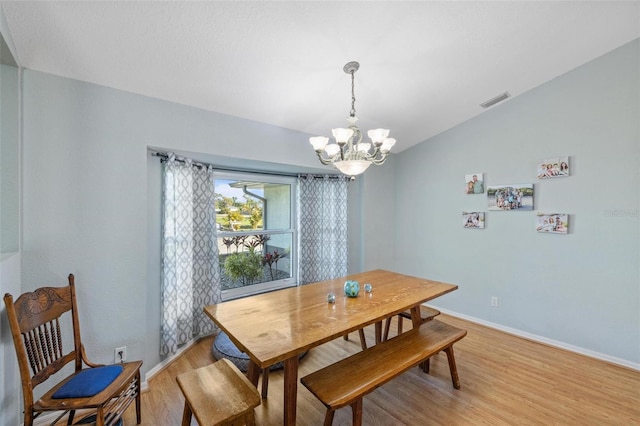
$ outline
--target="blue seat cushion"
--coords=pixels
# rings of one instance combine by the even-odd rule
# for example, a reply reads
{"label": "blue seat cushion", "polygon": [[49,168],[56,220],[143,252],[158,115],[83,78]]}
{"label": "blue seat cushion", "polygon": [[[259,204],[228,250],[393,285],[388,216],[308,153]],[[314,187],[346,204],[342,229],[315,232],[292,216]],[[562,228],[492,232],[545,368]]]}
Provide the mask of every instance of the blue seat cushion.
{"label": "blue seat cushion", "polygon": [[80,372],[58,389],[51,397],[55,399],[91,397],[102,391],[114,381],[123,371],[123,367],[119,365],[109,365],[105,366],[85,369]]}
{"label": "blue seat cushion", "polygon": [[[218,360],[225,358],[232,362],[241,372],[248,372],[249,356],[243,352],[241,352],[224,332],[220,331],[214,340],[212,348],[212,352],[215,359]],[[270,370],[276,370],[284,367],[284,362],[278,362],[270,367]],[[302,358],[307,352],[303,352],[299,357]]]}

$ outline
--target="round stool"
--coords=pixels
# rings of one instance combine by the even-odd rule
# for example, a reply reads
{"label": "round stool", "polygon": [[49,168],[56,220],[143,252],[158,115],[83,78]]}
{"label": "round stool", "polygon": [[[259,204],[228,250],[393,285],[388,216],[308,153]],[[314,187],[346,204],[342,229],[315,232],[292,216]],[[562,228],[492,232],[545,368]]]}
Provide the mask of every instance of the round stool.
{"label": "round stool", "polygon": [[[240,351],[223,331],[220,331],[214,340],[212,347],[212,352],[215,360],[226,359],[233,363],[239,370],[246,373],[248,370],[249,360],[249,356],[243,352]],[[262,397],[267,398],[268,382],[268,372],[284,368],[284,362],[278,362],[278,363],[271,365],[269,369],[262,371]],[[305,351],[299,355],[299,359],[305,356],[307,352]]]}
{"label": "round stool", "polygon": [[[212,351],[214,358],[219,359],[225,358],[231,361],[239,369],[244,372],[248,372],[249,356],[237,348],[225,333],[221,331],[216,337],[212,346]],[[271,372],[272,371],[284,368],[284,362],[278,362],[270,367]],[[305,356],[307,352],[306,351],[298,355],[300,359]]]}

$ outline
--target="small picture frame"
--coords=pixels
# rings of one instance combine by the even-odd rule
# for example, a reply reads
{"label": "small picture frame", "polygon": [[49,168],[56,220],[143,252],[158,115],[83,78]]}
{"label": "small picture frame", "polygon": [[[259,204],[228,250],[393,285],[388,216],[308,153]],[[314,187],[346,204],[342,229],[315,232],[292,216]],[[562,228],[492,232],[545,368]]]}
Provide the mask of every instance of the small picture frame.
{"label": "small picture frame", "polygon": [[484,229],[485,225],[485,212],[462,212],[463,226],[464,228],[477,229]]}
{"label": "small picture frame", "polygon": [[546,233],[567,234],[569,225],[569,215],[565,213],[549,213],[537,212],[536,217],[536,232]]}
{"label": "small picture frame", "polygon": [[487,187],[488,210],[503,211],[533,211],[534,187],[530,182],[523,184],[508,184],[492,186]]}
{"label": "small picture frame", "polygon": [[465,194],[480,194],[484,193],[484,189],[483,174],[481,173],[474,173],[470,174],[465,174]]}
{"label": "small picture frame", "polygon": [[538,162],[537,171],[537,177],[540,179],[545,179],[552,178],[569,176],[570,172],[569,161],[569,157],[557,157],[553,158],[542,159]]}

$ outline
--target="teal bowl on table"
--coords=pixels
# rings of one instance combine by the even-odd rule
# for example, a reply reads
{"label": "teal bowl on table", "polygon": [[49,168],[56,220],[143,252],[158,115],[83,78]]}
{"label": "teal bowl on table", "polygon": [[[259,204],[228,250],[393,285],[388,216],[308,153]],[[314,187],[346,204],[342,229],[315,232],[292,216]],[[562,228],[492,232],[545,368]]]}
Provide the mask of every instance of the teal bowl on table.
{"label": "teal bowl on table", "polygon": [[345,282],[344,287],[344,291],[346,296],[351,297],[357,297],[359,293],[359,285],[358,281],[349,280]]}

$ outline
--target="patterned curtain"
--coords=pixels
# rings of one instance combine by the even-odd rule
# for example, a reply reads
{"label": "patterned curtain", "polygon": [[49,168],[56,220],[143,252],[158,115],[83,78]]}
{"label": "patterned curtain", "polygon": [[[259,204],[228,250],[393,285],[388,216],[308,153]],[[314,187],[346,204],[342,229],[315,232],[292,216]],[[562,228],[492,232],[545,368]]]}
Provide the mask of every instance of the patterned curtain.
{"label": "patterned curtain", "polygon": [[203,313],[203,306],[221,302],[220,275],[218,264],[218,251],[215,233],[215,219],[213,173],[212,168],[193,164],[187,159],[177,160],[172,153],[163,164],[163,226],[162,249],[162,295],[161,340],[160,355],[173,355],[179,346],[200,335],[213,333],[215,324]]}
{"label": "patterned curtain", "polygon": [[301,175],[298,180],[299,192],[298,208],[299,216],[299,283],[303,284],[330,279],[346,275],[348,263],[347,238],[348,176],[328,176]]}

